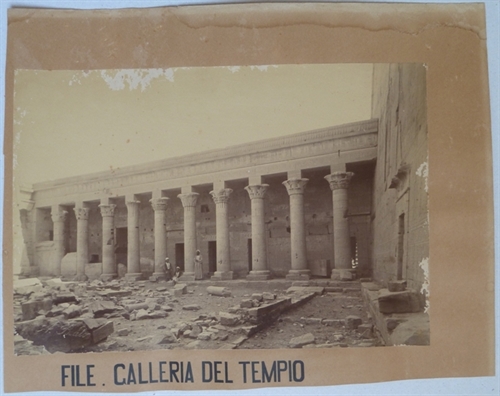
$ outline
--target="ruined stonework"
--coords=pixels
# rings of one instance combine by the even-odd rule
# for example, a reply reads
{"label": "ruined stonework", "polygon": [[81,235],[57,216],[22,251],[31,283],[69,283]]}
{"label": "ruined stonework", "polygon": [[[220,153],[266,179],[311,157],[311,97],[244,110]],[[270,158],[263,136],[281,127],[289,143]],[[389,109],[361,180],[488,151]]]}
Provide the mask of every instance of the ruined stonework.
{"label": "ruined stonework", "polygon": [[[429,256],[427,190],[427,146],[425,68],[418,64],[374,65],[372,119],[196,154],[103,172],[35,184],[31,189],[23,190],[24,204],[20,213],[25,247],[22,276],[60,277],[74,281],[108,281],[120,277],[130,280],[170,281],[179,266],[182,281],[194,281],[194,260],[196,249],[201,251],[204,278],[222,281],[243,278],[253,281],[265,281],[274,277],[303,282],[316,277],[345,282],[368,277],[385,289],[391,281],[405,280],[408,293],[416,293],[421,311],[427,303],[428,280],[426,274]],[[170,274],[164,269],[167,256],[173,268]]]}

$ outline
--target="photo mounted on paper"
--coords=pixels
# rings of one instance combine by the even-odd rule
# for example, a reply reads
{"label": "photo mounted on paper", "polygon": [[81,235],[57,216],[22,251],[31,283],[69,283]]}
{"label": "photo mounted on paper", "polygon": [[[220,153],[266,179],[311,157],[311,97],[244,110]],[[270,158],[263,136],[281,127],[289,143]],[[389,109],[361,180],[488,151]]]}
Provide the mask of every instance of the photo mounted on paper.
{"label": "photo mounted on paper", "polygon": [[429,345],[429,240],[427,170],[426,70],[424,64],[309,64],[299,65],[72,71],[16,70],[14,108],[14,347],[16,355],[179,349],[247,349],[377,347],[399,345]]}

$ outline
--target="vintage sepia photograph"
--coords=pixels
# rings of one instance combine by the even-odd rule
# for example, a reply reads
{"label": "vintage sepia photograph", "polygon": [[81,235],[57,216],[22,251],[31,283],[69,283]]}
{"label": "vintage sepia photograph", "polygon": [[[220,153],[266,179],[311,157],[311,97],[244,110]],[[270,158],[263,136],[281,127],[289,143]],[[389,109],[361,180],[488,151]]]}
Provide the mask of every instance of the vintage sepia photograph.
{"label": "vintage sepia photograph", "polygon": [[16,355],[174,349],[253,349],[424,346],[430,344],[429,307],[428,141],[427,136],[426,69],[422,63],[393,64],[319,64],[106,70],[16,70],[14,86],[14,234],[14,350]]}

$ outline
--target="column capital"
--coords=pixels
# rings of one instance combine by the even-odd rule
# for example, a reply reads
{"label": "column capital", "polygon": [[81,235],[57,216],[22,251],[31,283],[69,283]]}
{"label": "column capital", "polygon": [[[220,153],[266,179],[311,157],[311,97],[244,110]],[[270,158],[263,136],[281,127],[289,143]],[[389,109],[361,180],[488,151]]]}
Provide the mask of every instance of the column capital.
{"label": "column capital", "polygon": [[211,191],[210,194],[216,204],[225,203],[227,203],[229,199],[230,195],[233,191],[233,190],[229,188],[225,188],[217,191]]}
{"label": "column capital", "polygon": [[137,206],[142,202],[135,200],[130,200],[126,201],[126,207],[133,206]]}
{"label": "column capital", "polygon": [[325,179],[329,182],[331,190],[343,189],[347,189],[349,185],[351,179],[354,175],[354,173],[352,172],[348,172],[336,171],[338,172],[334,172],[329,175],[325,176]]}
{"label": "column capital", "polygon": [[101,213],[102,217],[113,217],[114,215],[114,211],[116,207],[116,205],[114,204],[105,205],[101,204],[99,206]]}
{"label": "column capital", "polygon": [[90,208],[86,207],[75,207],[74,210],[77,220],[88,220],[89,212],[90,212]]}
{"label": "column capital", "polygon": [[183,207],[195,207],[197,203],[197,201],[199,194],[195,192],[191,192],[189,193],[183,193],[178,195],[177,197],[181,200]]}
{"label": "column capital", "polygon": [[246,187],[245,188],[249,195],[251,200],[254,199],[263,199],[266,192],[269,186],[268,184],[256,184],[254,185],[250,185]]}
{"label": "column capital", "polygon": [[151,198],[150,202],[154,211],[166,211],[168,203],[169,198],[165,197],[160,197],[162,198],[152,199]]}
{"label": "column capital", "polygon": [[64,222],[66,218],[66,216],[68,212],[64,210],[59,210],[58,212],[52,213],[51,214],[52,220],[54,223],[59,222]]}
{"label": "column capital", "polygon": [[282,183],[287,189],[289,195],[302,194],[304,193],[304,190],[307,183],[309,179],[303,178],[292,178],[287,180]]}

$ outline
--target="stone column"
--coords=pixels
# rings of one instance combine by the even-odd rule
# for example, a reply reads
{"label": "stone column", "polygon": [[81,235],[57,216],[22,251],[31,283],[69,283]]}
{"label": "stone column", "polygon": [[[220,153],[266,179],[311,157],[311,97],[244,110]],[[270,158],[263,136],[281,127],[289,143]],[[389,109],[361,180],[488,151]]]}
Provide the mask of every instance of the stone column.
{"label": "stone column", "polygon": [[216,232],[217,254],[217,269],[212,278],[215,280],[224,280],[233,279],[233,272],[231,271],[229,241],[229,229],[227,204],[229,199],[229,197],[233,190],[228,188],[224,188],[217,191],[212,191],[210,192],[216,205]]}
{"label": "stone column", "polygon": [[115,258],[115,247],[114,224],[114,210],[117,205],[111,204],[101,204],[99,206],[102,217],[102,269],[101,280],[108,281],[117,277],[117,272]]}
{"label": "stone column", "polygon": [[266,238],[264,204],[264,196],[269,186],[266,184],[258,184],[256,185],[250,185],[244,188],[249,194],[251,201],[251,218],[252,240],[252,269],[247,277],[248,280],[268,280],[270,272],[267,267]]}
{"label": "stone column", "polygon": [[127,210],[127,271],[125,278],[133,281],[141,279],[142,275],[140,269],[140,250],[139,227],[139,207],[140,201],[131,200],[126,202]]}
{"label": "stone column", "polygon": [[310,276],[310,271],[307,267],[306,246],[305,223],[304,215],[303,194],[308,179],[300,178],[287,179],[283,184],[287,189],[290,199],[290,212],[291,246],[291,268],[286,278],[294,280],[307,280]]}
{"label": "stone column", "polygon": [[85,268],[89,261],[89,250],[88,243],[89,245],[88,233],[88,219],[90,208],[86,207],[75,207],[74,209],[77,221],[77,272],[75,280],[82,281],[88,280],[85,274]]}
{"label": "stone column", "polygon": [[149,279],[155,281],[161,279],[165,279],[166,277],[164,269],[165,259],[167,256],[166,224],[165,216],[169,198],[165,197],[150,199],[154,212],[154,228],[155,248],[154,246],[155,254],[155,266],[153,275]]}
{"label": "stone column", "polygon": [[53,238],[55,251],[54,264],[54,276],[61,276],[61,262],[65,254],[65,222],[67,211],[61,210],[58,205],[54,207],[53,206],[51,215],[53,223]]}
{"label": "stone column", "polygon": [[197,246],[196,235],[196,205],[199,194],[194,192],[189,193],[179,194],[177,197],[181,199],[184,210],[184,261],[185,263],[184,272],[179,280],[186,281],[195,281],[194,260],[196,253]]}
{"label": "stone column", "polygon": [[347,277],[341,274],[352,269],[351,260],[350,238],[348,216],[347,218],[348,210],[347,190],[350,180],[355,173],[339,171],[326,176],[325,178],[329,183],[332,191],[333,203],[333,226],[334,268],[331,275],[332,279],[338,279]]}

